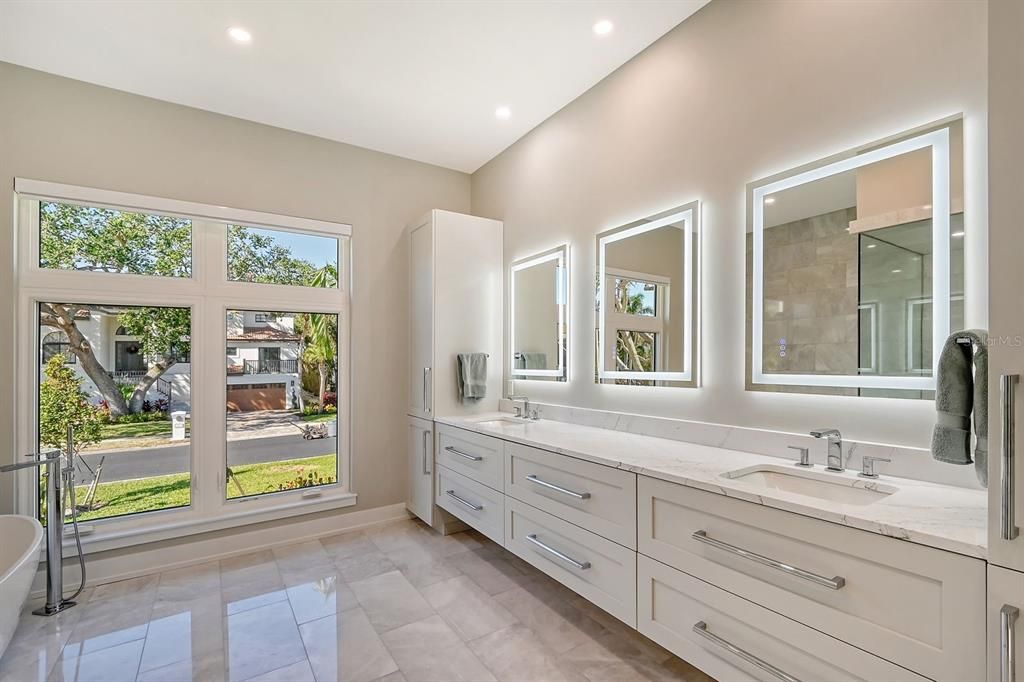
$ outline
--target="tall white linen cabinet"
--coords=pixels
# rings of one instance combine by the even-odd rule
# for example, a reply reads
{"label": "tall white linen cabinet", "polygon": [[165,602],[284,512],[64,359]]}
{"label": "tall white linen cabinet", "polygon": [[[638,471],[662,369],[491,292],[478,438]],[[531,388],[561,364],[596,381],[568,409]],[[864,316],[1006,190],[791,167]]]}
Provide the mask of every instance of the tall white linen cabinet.
{"label": "tall white linen cabinet", "polygon": [[[409,279],[409,317],[410,321],[407,412],[408,418],[407,476],[408,480],[407,508],[412,513],[439,530],[447,530],[452,519],[434,506],[434,417],[471,414],[497,410],[502,388],[503,278],[503,222],[435,209],[408,227]],[[480,400],[464,403],[460,401],[457,379],[458,353],[488,353],[486,396]]]}
{"label": "tall white linen cabinet", "polygon": [[988,680],[1003,682],[1024,682],[1024,446],[1021,436],[1024,431],[1024,316],[1024,272],[1019,264],[1024,242],[1024,226],[1021,219],[1021,188],[1024,184],[1024,141],[1019,124],[1024,117],[1024,89],[1019,78],[1024,71],[1024,44],[1019,37],[1024,23],[1024,3],[1001,0],[989,4],[989,271],[989,376],[990,380],[989,435],[988,652]]}

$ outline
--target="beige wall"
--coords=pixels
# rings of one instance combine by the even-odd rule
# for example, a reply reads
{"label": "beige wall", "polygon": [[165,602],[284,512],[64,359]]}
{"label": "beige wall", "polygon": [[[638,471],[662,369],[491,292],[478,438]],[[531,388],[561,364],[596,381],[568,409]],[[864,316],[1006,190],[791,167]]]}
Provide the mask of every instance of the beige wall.
{"label": "beige wall", "polygon": [[[472,175],[473,213],[505,221],[505,259],[514,260],[564,240],[573,243],[572,383],[562,384],[516,382],[516,390],[540,401],[800,432],[819,426],[836,426],[851,438],[917,446],[927,446],[935,408],[928,402],[760,393],[744,391],[744,190],[748,182],[960,112],[964,114],[968,296],[973,298],[968,325],[983,325],[987,305],[985,167],[987,2],[968,0],[875,1],[869,0],[715,0]],[[703,388],[654,390],[592,383],[595,233],[694,199],[703,201],[702,287],[703,295]]]}
{"label": "beige wall", "polygon": [[[13,291],[12,189],[15,176],[347,223],[353,225],[353,262],[352,381],[353,476],[361,510],[405,500],[405,429],[395,427],[404,421],[407,370],[406,259],[405,224],[433,207],[468,213],[470,185],[468,175],[339,143],[145,98],[0,63],[0,188],[0,285],[0,319],[14,320]],[[13,450],[13,387],[14,328],[0,324],[0,412],[0,461],[10,461]],[[11,512],[11,476],[0,477],[0,513]],[[391,301],[394,305],[376,305],[372,302]]]}

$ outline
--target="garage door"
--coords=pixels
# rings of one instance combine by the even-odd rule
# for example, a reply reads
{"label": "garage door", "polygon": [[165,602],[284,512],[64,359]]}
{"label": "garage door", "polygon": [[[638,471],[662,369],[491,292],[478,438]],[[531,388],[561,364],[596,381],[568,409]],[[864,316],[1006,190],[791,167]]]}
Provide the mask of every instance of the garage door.
{"label": "garage door", "polygon": [[227,411],[232,412],[243,412],[269,410],[279,410],[286,409],[286,395],[285,384],[238,384],[227,386]]}

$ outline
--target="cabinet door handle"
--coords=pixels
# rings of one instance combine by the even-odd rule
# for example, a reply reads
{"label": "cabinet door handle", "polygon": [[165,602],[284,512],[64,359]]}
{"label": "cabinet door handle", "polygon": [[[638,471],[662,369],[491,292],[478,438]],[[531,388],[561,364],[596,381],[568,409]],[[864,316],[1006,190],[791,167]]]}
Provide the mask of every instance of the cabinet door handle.
{"label": "cabinet door handle", "polygon": [[429,467],[429,453],[428,440],[431,435],[431,430],[424,430],[423,435],[423,473],[427,475],[431,474],[431,471]]}
{"label": "cabinet door handle", "polygon": [[482,456],[473,455],[462,451],[452,446],[446,446],[445,450],[451,453],[469,460],[477,462],[484,460]]}
{"label": "cabinet door handle", "polygon": [[813,573],[739,547],[721,541],[708,536],[706,531],[700,530],[692,534],[692,539],[702,543],[769,567],[779,570],[785,573],[834,590],[840,590],[845,584],[845,579],[840,576],[830,578]]}
{"label": "cabinet door handle", "polygon": [[546,552],[567,563],[580,570],[586,570],[592,567],[590,561],[578,561],[540,541],[536,534],[528,534],[525,539]]}
{"label": "cabinet door handle", "polygon": [[693,632],[758,668],[785,682],[800,682],[797,678],[770,664],[758,657],[722,638],[709,631],[704,621],[699,621],[693,625]]}
{"label": "cabinet door handle", "polygon": [[530,474],[525,477],[528,481],[549,489],[569,496],[577,499],[584,500],[589,499],[592,495],[588,492],[576,492],[548,482],[538,478],[535,474]]}
{"label": "cabinet door handle", "polygon": [[1000,610],[1000,682],[1015,682],[1016,678],[1015,671],[1016,666],[1015,643],[1015,625],[1019,615],[1019,608],[1004,603]]}
{"label": "cabinet door handle", "polygon": [[1019,374],[1004,374],[1000,380],[1001,412],[1002,429],[1001,438],[1002,443],[1001,464],[1001,493],[1000,538],[1004,540],[1014,540],[1018,535],[1019,530],[1015,523],[1015,490],[1014,473],[1015,455],[1015,404],[1014,393],[1019,380]]}
{"label": "cabinet door handle", "polygon": [[428,398],[428,387],[431,375],[431,367],[423,367],[423,391],[422,400],[424,413],[429,414],[431,410]]}
{"label": "cabinet door handle", "polygon": [[452,490],[447,490],[446,495],[450,497],[460,504],[474,511],[482,511],[485,507],[470,502],[459,496]]}

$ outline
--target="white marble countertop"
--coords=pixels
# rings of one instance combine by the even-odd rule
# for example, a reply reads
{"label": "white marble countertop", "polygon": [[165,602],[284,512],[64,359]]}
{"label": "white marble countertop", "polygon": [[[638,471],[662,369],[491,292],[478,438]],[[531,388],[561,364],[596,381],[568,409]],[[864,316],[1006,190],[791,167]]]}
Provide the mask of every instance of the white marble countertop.
{"label": "white marble countertop", "polygon": [[724,473],[756,465],[791,465],[784,459],[697,444],[549,420],[479,424],[490,419],[511,419],[509,413],[490,413],[463,417],[437,417],[438,422],[488,435],[746,501],[978,558],[987,557],[987,492],[888,476],[873,480],[858,477],[855,471],[832,473],[817,465],[814,472],[843,480],[852,487],[870,488],[877,485],[898,487],[897,492],[869,504],[843,504],[727,478]]}

